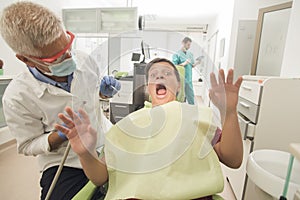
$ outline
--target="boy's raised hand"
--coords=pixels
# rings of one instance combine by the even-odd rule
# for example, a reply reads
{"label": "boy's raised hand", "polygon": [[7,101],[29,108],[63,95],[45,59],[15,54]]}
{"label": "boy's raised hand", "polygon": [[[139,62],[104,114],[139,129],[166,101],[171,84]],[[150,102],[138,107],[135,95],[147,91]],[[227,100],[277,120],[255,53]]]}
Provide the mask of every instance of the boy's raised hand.
{"label": "boy's raised hand", "polygon": [[89,118],[87,114],[83,109],[79,109],[78,111],[79,113],[79,117],[70,107],[66,107],[65,110],[68,115],[69,116],[67,116],[61,112],[58,116],[65,124],[65,126],[58,124],[55,125],[55,128],[65,134],[69,141],[71,145],[73,151],[80,156],[89,153],[93,153],[95,150],[97,138],[97,133],[91,126]]}
{"label": "boy's raised hand", "polygon": [[215,75],[216,74],[212,73],[210,74],[211,84],[211,88],[209,91],[209,95],[211,100],[216,107],[220,110],[221,116],[225,117],[226,114],[232,113],[236,113],[236,109],[238,101],[238,97],[239,89],[241,85],[242,81],[242,77],[239,77],[237,81],[233,84],[233,71],[231,68],[228,72],[227,78],[225,79],[224,69],[219,69],[218,82]]}

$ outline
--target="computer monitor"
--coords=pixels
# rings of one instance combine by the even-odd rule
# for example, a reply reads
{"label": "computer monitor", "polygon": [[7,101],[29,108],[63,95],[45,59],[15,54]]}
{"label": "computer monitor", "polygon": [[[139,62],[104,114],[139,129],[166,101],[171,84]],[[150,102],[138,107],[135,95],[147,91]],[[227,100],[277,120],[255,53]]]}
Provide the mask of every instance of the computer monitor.
{"label": "computer monitor", "polygon": [[140,59],[141,54],[139,53],[132,53],[132,56],[131,61],[133,61],[138,62]]}
{"label": "computer monitor", "polygon": [[141,43],[141,48],[143,56],[143,59],[141,63],[145,63],[145,59],[150,59],[150,45],[149,45],[143,41]]}

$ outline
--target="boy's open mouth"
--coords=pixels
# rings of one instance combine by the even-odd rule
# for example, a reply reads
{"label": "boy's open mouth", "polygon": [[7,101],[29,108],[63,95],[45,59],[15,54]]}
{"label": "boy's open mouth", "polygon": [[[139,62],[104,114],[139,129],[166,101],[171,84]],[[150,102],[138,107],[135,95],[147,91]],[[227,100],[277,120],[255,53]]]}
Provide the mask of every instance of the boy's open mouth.
{"label": "boy's open mouth", "polygon": [[156,84],[156,93],[159,98],[161,98],[165,97],[165,96],[167,92],[167,90],[164,84]]}

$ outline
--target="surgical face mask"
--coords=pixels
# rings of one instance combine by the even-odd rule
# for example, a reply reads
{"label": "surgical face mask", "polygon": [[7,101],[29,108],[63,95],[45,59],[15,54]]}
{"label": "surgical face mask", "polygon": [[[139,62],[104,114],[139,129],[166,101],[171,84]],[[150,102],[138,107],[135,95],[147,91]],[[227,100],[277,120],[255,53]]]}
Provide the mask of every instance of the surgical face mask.
{"label": "surgical face mask", "polygon": [[69,75],[75,71],[76,69],[76,63],[73,57],[71,57],[66,59],[62,62],[57,64],[52,64],[54,65],[47,66],[50,71],[50,74],[49,72],[45,72],[46,75],[61,77]]}

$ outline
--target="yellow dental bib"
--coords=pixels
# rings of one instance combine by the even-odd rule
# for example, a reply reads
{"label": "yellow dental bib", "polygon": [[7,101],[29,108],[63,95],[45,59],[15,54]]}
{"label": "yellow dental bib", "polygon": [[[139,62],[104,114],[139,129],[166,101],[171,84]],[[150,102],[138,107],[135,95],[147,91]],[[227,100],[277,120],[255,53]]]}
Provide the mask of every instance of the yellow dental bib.
{"label": "yellow dental bib", "polygon": [[191,199],[208,196],[221,192],[223,189],[223,177],[218,158],[210,143],[215,133],[216,127],[212,122],[212,109],[205,107],[199,107],[181,103],[174,101],[151,109],[149,108],[142,109],[127,116],[110,129],[106,136],[105,147],[105,152],[106,162],[109,174],[109,188],[105,199],[110,200],[133,198],[151,200],[156,199],[171,200],[179,199],[177,200]]}

